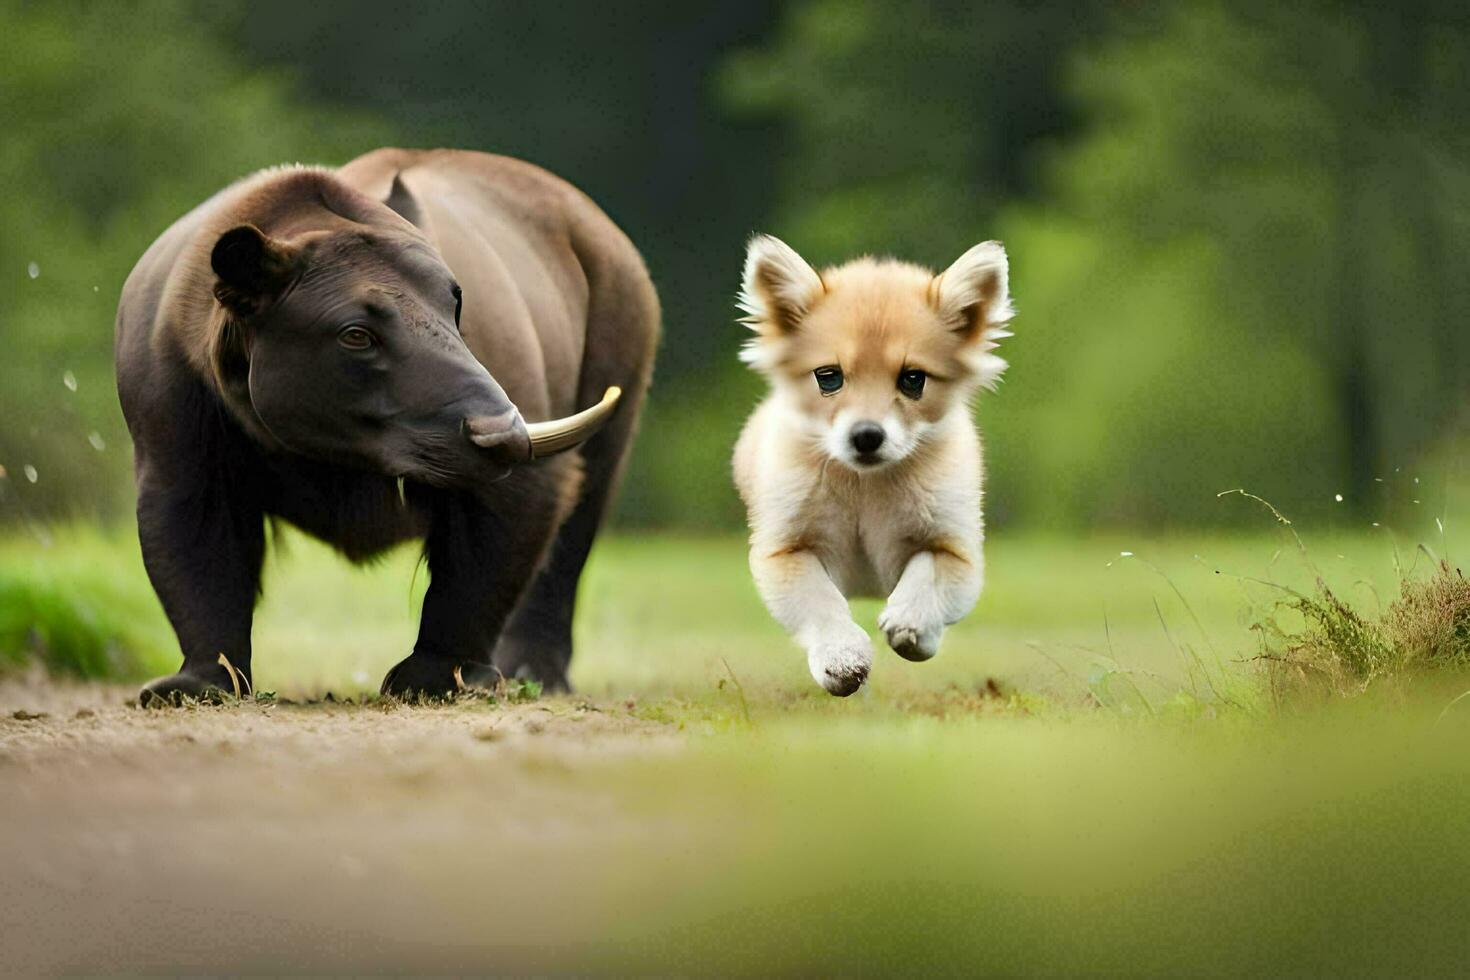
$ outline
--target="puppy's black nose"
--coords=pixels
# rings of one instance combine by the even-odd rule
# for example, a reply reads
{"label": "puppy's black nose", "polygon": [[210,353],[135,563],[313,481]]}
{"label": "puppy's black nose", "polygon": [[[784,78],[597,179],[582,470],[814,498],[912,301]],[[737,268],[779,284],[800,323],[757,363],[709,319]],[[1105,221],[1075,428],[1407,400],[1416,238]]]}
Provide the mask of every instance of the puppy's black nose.
{"label": "puppy's black nose", "polygon": [[850,432],[850,440],[853,447],[859,454],[868,455],[876,452],[882,445],[885,439],[885,432],[881,425],[868,421],[855,423]]}

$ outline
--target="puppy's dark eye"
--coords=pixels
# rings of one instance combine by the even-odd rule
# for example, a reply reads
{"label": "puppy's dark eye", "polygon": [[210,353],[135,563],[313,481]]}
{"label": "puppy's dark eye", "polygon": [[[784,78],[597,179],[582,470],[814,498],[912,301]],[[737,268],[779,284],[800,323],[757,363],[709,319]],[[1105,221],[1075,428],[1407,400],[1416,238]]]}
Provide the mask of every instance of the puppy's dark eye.
{"label": "puppy's dark eye", "polygon": [[339,345],[346,349],[354,351],[365,351],[376,345],[376,338],[367,329],[357,326],[349,326],[340,331],[337,338]]}
{"label": "puppy's dark eye", "polygon": [[904,395],[912,399],[919,399],[923,392],[927,376],[924,371],[916,369],[906,369],[899,374],[897,384],[899,391]]}
{"label": "puppy's dark eye", "polygon": [[452,293],[455,303],[454,320],[457,327],[460,323],[462,308],[462,288],[457,284],[452,287]]}
{"label": "puppy's dark eye", "polygon": [[835,366],[829,366],[816,369],[814,375],[820,390],[824,395],[834,394],[842,388],[844,381],[844,377],[841,369]]}

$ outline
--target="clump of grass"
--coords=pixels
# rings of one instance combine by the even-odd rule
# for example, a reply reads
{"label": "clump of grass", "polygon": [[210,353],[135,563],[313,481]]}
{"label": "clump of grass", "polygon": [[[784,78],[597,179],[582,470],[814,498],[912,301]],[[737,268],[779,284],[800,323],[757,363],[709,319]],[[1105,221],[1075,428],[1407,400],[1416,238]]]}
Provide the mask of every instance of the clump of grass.
{"label": "clump of grass", "polygon": [[129,641],[128,625],[111,619],[101,609],[50,583],[32,581],[8,574],[0,574],[0,668],[17,668],[36,661],[52,672],[90,678],[104,678],[141,673]]}
{"label": "clump of grass", "polygon": [[177,646],[145,574],[134,537],[80,527],[52,527],[43,538],[0,535],[0,672],[40,665],[52,673],[88,678],[133,681],[177,669]]}
{"label": "clump of grass", "polygon": [[1470,585],[1461,569],[1454,568],[1446,561],[1441,561],[1434,576],[1412,588],[1406,587],[1400,597],[1389,609],[1384,618],[1384,628],[1407,663],[1470,667]]}
{"label": "clump of grass", "polygon": [[1257,625],[1268,634],[1268,651],[1260,658],[1266,662],[1273,692],[1279,697],[1307,693],[1352,697],[1381,682],[1401,680],[1419,672],[1441,668],[1470,668],[1470,584],[1460,570],[1441,560],[1429,576],[1401,580],[1399,596],[1380,614],[1371,618],[1352,609],[1319,578],[1316,595],[1294,594],[1284,603],[1303,617],[1300,629],[1284,629],[1269,622]]}

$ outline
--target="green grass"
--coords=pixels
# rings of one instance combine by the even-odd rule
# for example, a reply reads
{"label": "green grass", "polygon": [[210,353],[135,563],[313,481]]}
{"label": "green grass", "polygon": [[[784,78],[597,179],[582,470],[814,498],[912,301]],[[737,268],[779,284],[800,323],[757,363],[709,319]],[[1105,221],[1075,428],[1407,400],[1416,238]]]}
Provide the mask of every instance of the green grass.
{"label": "green grass", "polygon": [[20,668],[37,661],[56,674],[96,678],[140,678],[171,670],[176,656],[170,648],[172,640],[142,568],[136,545],[117,535],[102,535],[94,531],[73,531],[54,536],[12,538],[0,545],[0,670]]}
{"label": "green grass", "polygon": [[[847,701],[826,697],[807,676],[804,657],[767,617],[750,583],[741,540],[611,536],[599,544],[585,582],[573,681],[599,708],[668,723],[685,733],[681,749],[603,755],[546,748],[526,754],[519,780],[575,801],[577,817],[546,825],[543,854],[497,856],[472,900],[550,940],[525,940],[526,966],[553,972],[878,974],[943,972],[1176,974],[1460,972],[1470,952],[1462,917],[1470,887],[1470,700],[1466,675],[1439,671],[1416,683],[1281,711],[1255,658],[1271,636],[1252,627],[1266,617],[1287,633],[1308,626],[1282,586],[1313,595],[1319,578],[1368,618],[1388,613],[1415,548],[1380,532],[1308,536],[1309,561],[1279,536],[1055,539],[1001,535],[988,545],[989,585],[977,611],[950,633],[937,660],[916,666],[881,649],[868,691]],[[321,546],[295,536],[271,560],[256,632],[256,687],[290,697],[368,692],[411,645],[425,576],[407,549],[368,569],[352,569]],[[172,644],[128,534],[72,528],[48,544],[15,538],[0,546],[0,574],[36,576],[127,622],[142,664],[171,666]],[[1428,541],[1436,556],[1464,554],[1465,538]],[[879,604],[865,601],[855,611],[870,628]],[[559,832],[592,821],[608,832]],[[1435,568],[1424,554],[1414,575]]]}
{"label": "green grass", "polygon": [[[1262,620],[1290,630],[1301,624],[1286,588],[1314,594],[1318,578],[1368,616],[1386,611],[1398,593],[1400,570],[1417,575],[1437,564],[1406,540],[1397,542],[1388,532],[1329,534],[1310,540],[1305,561],[1288,538],[1267,532],[1252,536],[1043,538],[1000,535],[987,545],[987,588],[976,610],[947,634],[939,658],[915,666],[880,648],[869,689],[843,712],[871,710],[865,705],[939,692],[998,692],[1064,706],[1098,700],[1120,713],[1153,713],[1181,703],[1247,704],[1264,691],[1247,661],[1265,650]],[[741,539],[613,535],[602,540],[588,567],[579,610],[573,681],[581,691],[595,696],[731,700],[738,680],[758,711],[798,696],[825,704],[806,673],[804,657],[765,612],[750,580]],[[427,574],[410,547],[366,568],[354,568],[314,541],[290,533],[269,555],[254,640],[257,687],[293,696],[374,691],[386,670],[411,649]],[[78,620],[76,654],[50,652],[52,665],[93,676],[101,671],[95,648],[111,649],[105,668],[130,681],[174,666],[175,644],[146,580],[130,530],[58,529],[44,541],[19,535],[0,541],[0,607],[10,620]],[[855,617],[873,633],[880,602],[855,602]],[[1432,541],[1435,555],[1459,553],[1457,538]]]}

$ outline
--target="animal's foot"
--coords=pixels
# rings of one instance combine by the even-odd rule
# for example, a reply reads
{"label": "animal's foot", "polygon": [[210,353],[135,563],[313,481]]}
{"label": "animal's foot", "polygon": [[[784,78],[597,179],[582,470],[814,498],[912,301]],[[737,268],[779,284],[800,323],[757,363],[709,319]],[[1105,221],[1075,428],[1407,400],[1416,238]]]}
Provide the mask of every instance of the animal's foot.
{"label": "animal's foot", "polygon": [[938,650],[945,626],[941,618],[923,603],[890,600],[878,619],[878,626],[885,636],[890,647],[904,659],[915,662],[925,661],[935,656]]}
{"label": "animal's foot", "polygon": [[381,695],[403,698],[417,697],[432,698],[447,698],[466,690],[493,690],[500,678],[499,672],[490,664],[469,662],[458,665],[444,658],[415,653],[394,666],[386,675],[380,688]]}
{"label": "animal's foot", "polygon": [[508,678],[539,683],[544,693],[565,693],[571,691],[564,665],[571,660],[570,648],[559,648],[551,644],[535,645],[503,639],[494,656],[495,666]]}
{"label": "animal's foot", "polygon": [[545,694],[566,694],[572,691],[565,671],[553,665],[539,664],[522,664],[510,675],[513,679],[538,683]]}
{"label": "animal's foot", "polygon": [[821,640],[808,650],[809,668],[814,679],[830,694],[840,697],[846,697],[856,692],[867,679],[872,663],[871,641],[865,631],[853,623],[849,623],[838,635]]}
{"label": "animal's foot", "polygon": [[143,707],[165,707],[182,705],[186,699],[205,701],[219,701],[227,696],[248,697],[252,692],[248,667],[244,670],[219,662],[212,664],[187,664],[179,672],[149,681],[140,691],[139,704]]}

